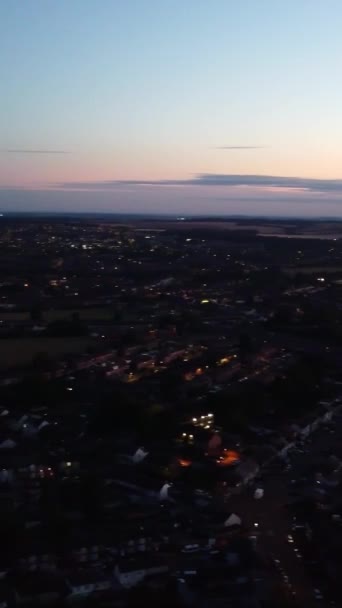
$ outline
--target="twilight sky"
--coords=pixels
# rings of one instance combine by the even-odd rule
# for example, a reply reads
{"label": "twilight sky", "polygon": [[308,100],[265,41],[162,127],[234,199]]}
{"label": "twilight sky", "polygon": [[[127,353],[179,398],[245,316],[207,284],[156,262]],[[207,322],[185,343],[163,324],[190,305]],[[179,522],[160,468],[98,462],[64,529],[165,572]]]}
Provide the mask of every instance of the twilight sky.
{"label": "twilight sky", "polygon": [[0,5],[0,210],[102,211],[127,212],[301,215],[309,216],[342,215],[342,0],[123,0],[1,0]]}

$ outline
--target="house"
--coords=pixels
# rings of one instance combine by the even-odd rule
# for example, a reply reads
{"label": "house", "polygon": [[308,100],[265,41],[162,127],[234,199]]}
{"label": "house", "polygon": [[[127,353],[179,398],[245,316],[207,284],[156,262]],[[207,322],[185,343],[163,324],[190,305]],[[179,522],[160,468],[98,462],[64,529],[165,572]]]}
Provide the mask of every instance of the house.
{"label": "house", "polygon": [[144,556],[142,557],[122,559],[116,566],[114,572],[117,579],[120,584],[127,589],[135,586],[144,580],[145,578],[166,573],[168,572],[169,568],[167,564],[165,564],[160,560],[154,559],[151,557]]}
{"label": "house", "polygon": [[37,605],[42,604],[48,604],[56,601],[60,599],[64,596],[66,589],[64,580],[59,577],[47,575],[40,573],[30,573],[16,576],[14,587],[14,593],[17,606],[18,605],[30,603]]}
{"label": "house", "polygon": [[163,483],[162,479],[152,475],[142,474],[137,477],[137,474],[135,470],[130,471],[127,468],[125,480],[121,479],[112,479],[113,486],[121,489],[128,496],[145,501],[168,500],[172,501],[173,500],[170,496],[169,491],[173,484]]}
{"label": "house", "polygon": [[240,517],[237,515],[233,513],[225,520],[224,525],[226,527],[237,526],[241,526],[242,521]]}
{"label": "house", "polygon": [[0,608],[8,608],[10,604],[9,605],[10,597],[10,591],[7,585],[6,584],[1,582],[0,585]]}
{"label": "house", "polygon": [[25,548],[25,540],[23,537],[22,545],[24,545],[17,550],[17,565],[21,571],[28,573],[31,572],[40,572],[51,573],[57,570],[57,560],[56,556],[53,552],[49,552],[47,547],[44,543],[36,542],[32,539],[27,544],[27,548]]}
{"label": "house", "polygon": [[110,589],[112,585],[111,578],[96,570],[81,570],[69,574],[66,579],[66,584],[69,592],[68,595],[68,599],[80,598],[88,596],[93,593],[96,592],[106,591]]}
{"label": "house", "polygon": [[14,480],[14,474],[13,469],[9,469],[3,468],[0,472],[0,484],[4,483],[5,484],[12,484]]}
{"label": "house", "polygon": [[7,555],[3,552],[1,552],[0,557],[0,585],[5,579],[9,571],[10,570],[11,560],[8,555]]}
{"label": "house", "polygon": [[238,465],[237,469],[237,473],[241,479],[241,483],[247,484],[258,474],[259,470],[259,466],[255,461],[251,460],[247,460]]}
{"label": "house", "polygon": [[200,566],[183,571],[177,579],[177,586],[182,605],[187,606],[195,606],[199,608],[218,608],[238,606],[246,606],[254,607],[258,605],[253,591],[249,586],[248,571],[246,571],[240,566],[235,555],[229,564],[230,559],[224,564],[207,565],[208,567]]}
{"label": "house", "polygon": [[143,446],[142,448],[138,448],[132,458],[133,462],[136,464],[141,462],[148,456],[148,452],[144,450]]}
{"label": "house", "polygon": [[91,544],[86,546],[79,546],[75,547],[72,551],[72,556],[76,563],[83,563],[98,562],[100,553],[100,546]]}
{"label": "house", "polygon": [[16,442],[10,438],[7,438],[0,443],[0,449],[12,449],[16,447]]}

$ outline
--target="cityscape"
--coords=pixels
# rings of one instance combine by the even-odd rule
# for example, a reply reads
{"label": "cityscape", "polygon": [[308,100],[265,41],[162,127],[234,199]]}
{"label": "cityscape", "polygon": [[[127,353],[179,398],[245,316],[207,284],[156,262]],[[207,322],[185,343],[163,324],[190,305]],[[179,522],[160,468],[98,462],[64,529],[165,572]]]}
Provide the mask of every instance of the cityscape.
{"label": "cityscape", "polygon": [[0,383],[0,608],[342,608],[342,177],[341,170],[342,110],[342,3],[338,0],[211,0],[0,0]]}
{"label": "cityscape", "polygon": [[1,447],[0,497],[2,552],[2,606],[16,604],[61,606],[76,601],[87,606],[281,606],[338,606],[342,523],[341,483],[342,393],[340,366],[342,343],[342,243],[339,222],[287,222],[238,220],[137,219],[71,217],[7,217],[1,217],[0,347]]}

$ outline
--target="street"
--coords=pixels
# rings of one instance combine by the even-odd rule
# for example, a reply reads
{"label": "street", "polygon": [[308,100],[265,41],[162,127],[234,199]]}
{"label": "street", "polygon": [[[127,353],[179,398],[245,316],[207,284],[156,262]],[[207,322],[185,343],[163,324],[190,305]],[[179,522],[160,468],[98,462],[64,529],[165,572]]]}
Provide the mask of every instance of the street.
{"label": "street", "polygon": [[[312,466],[312,461],[319,457],[324,458],[324,453],[330,449],[334,452],[342,436],[342,416],[335,417],[332,430],[327,427],[319,427],[307,440],[302,451],[293,450],[289,455],[287,468],[270,466],[263,471],[262,480],[245,487],[239,494],[229,496],[226,503],[230,510],[240,516],[255,540],[257,551],[268,563],[272,562],[274,566],[275,577],[281,581],[285,596],[289,601],[289,606],[320,606],[324,608],[334,605],[332,598],[328,598],[316,582],[312,580],[305,562],[296,543],[296,535],[293,530],[294,524],[292,516],[286,506],[291,499],[291,487],[295,481],[308,474]],[[254,492],[257,487],[264,488],[264,497],[258,500],[254,498]]]}

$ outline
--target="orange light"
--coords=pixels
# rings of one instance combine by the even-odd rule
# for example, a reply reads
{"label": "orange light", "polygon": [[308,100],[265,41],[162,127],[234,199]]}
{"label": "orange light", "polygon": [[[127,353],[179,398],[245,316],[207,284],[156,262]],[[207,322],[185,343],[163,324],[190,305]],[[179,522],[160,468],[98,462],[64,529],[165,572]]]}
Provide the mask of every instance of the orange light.
{"label": "orange light", "polygon": [[194,374],[190,372],[189,372],[184,375],[184,379],[187,381],[189,381],[193,380]]}
{"label": "orange light", "polygon": [[229,466],[233,464],[239,460],[239,453],[233,450],[224,450],[224,455],[219,458],[221,459],[216,462],[222,466]]}
{"label": "orange light", "polygon": [[231,362],[234,357],[234,356],[229,355],[231,356],[228,356],[221,358],[218,362],[219,365],[226,365],[226,364]]}
{"label": "orange light", "polygon": [[179,465],[183,467],[187,467],[191,466],[192,462],[188,460],[183,459],[179,459],[178,461]]}

